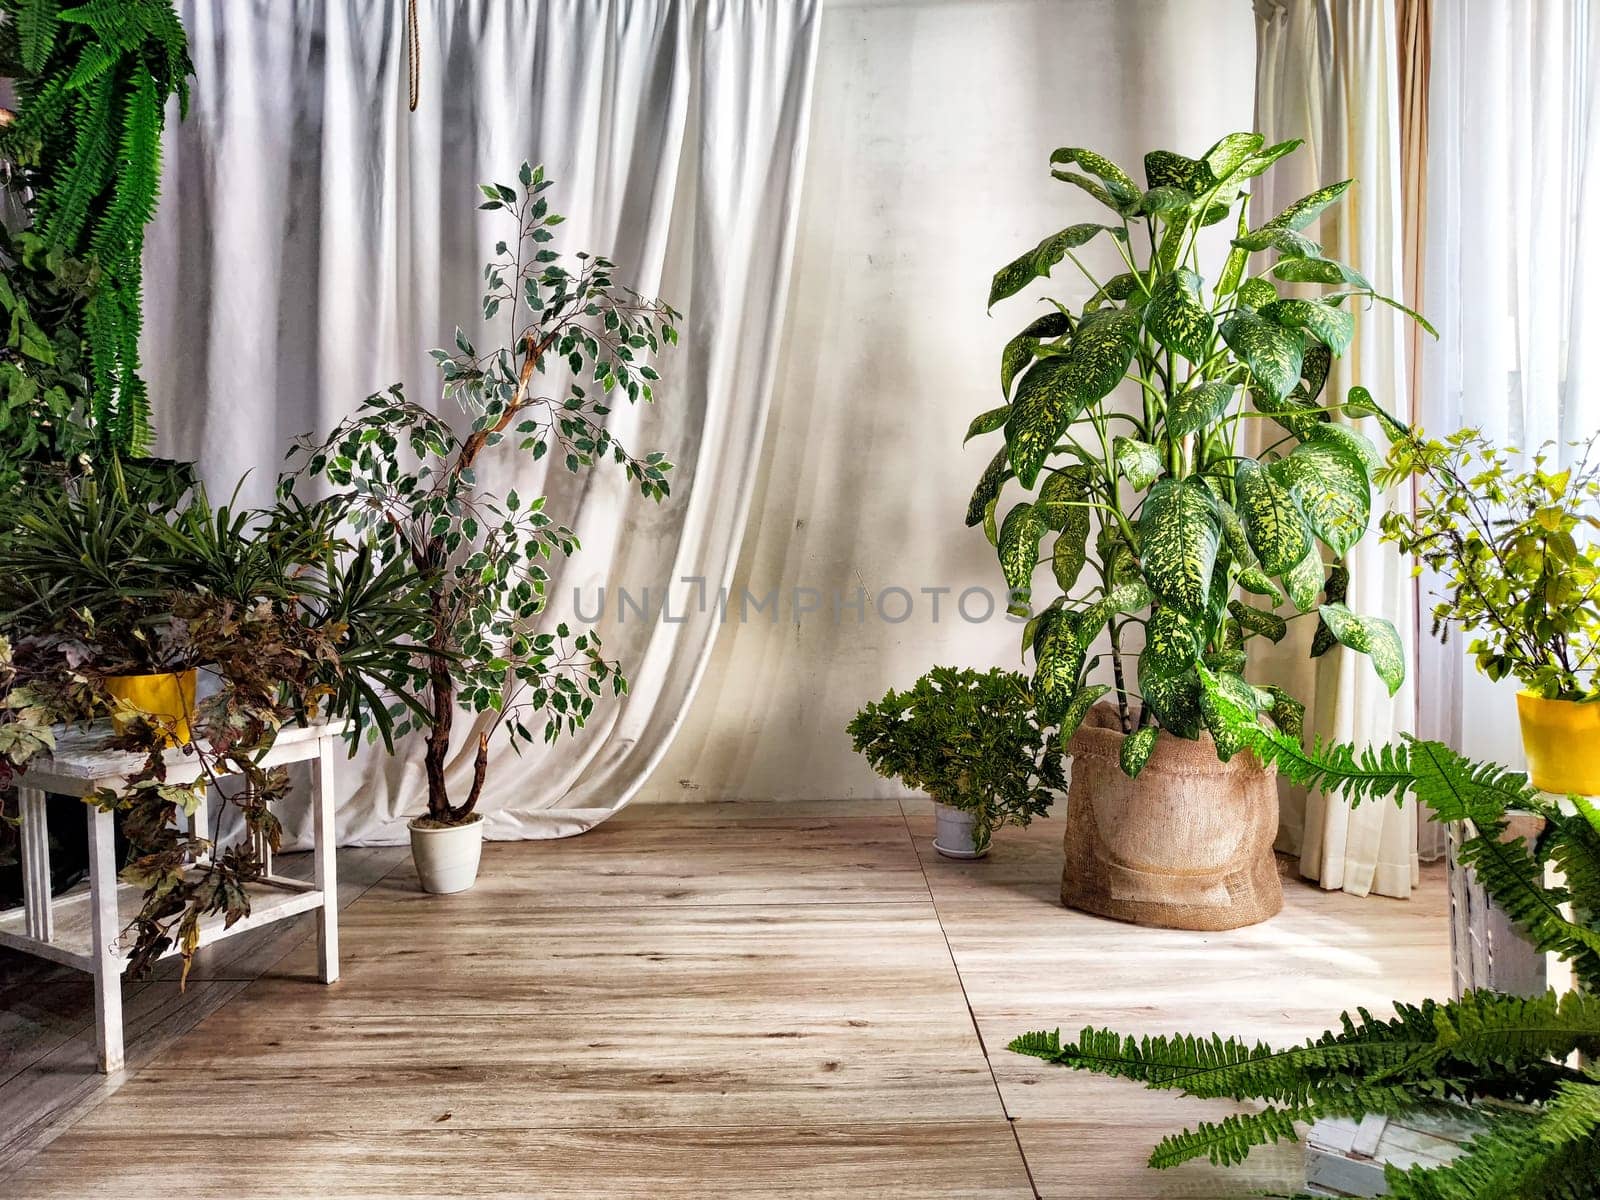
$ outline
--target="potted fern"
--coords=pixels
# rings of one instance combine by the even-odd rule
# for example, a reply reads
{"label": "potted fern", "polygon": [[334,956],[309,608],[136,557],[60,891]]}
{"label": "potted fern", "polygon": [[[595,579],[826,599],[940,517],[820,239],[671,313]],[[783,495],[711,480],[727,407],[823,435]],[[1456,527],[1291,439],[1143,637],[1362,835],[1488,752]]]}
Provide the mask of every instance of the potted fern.
{"label": "potted fern", "polygon": [[[413,855],[423,889],[440,894],[464,890],[477,878],[491,738],[502,731],[517,746],[553,740],[582,728],[604,690],[621,695],[627,684],[593,630],[535,628],[548,599],[546,561],[578,550],[577,537],[546,512],[546,498],[490,489],[479,475],[492,467],[494,448],[506,443],[529,463],[553,453],[571,473],[611,458],[648,500],[665,499],[671,465],[659,451],[637,458],[617,442],[604,422],[615,396],[649,402],[659,375],[647,360],[676,339],[677,312],[616,282],[610,260],[580,252],[572,269],[551,245],[562,217],[549,209],[544,169],[523,163],[517,185],[483,184],[483,209],[505,213],[511,233],[486,268],[482,319],[498,323],[501,345],[481,350],[458,328],[453,350],[434,350],[446,397],[458,403],[466,416],[466,432],[406,399],[399,385],[370,398],[322,444],[304,444],[291,453],[301,475],[324,478],[340,491],[332,498],[385,562],[409,563],[427,579],[431,631],[402,685],[412,703],[392,707],[396,735],[425,725],[426,810],[410,823]],[[466,793],[453,792],[446,771],[457,705],[486,722],[477,735]],[[281,487],[291,493],[297,480],[291,474]]]}
{"label": "potted fern", "polygon": [[[985,527],[1020,615],[1032,615],[1024,635],[1041,720],[1060,727],[1073,759],[1062,899],[1086,911],[1138,922],[1201,929],[1229,928],[1267,918],[1282,905],[1271,845],[1278,825],[1271,772],[1245,758],[1224,764],[1211,752],[1200,697],[1200,671],[1211,671],[1230,695],[1296,733],[1305,710],[1293,696],[1249,679],[1250,648],[1255,639],[1281,640],[1291,620],[1316,619],[1319,653],[1336,642],[1368,655],[1391,695],[1402,683],[1401,643],[1392,623],[1347,608],[1344,557],[1367,530],[1380,455],[1366,435],[1336,417],[1384,416],[1363,388],[1341,397],[1324,394],[1330,363],[1352,343],[1358,303],[1387,300],[1354,268],[1327,257],[1302,231],[1350,188],[1348,179],[1322,187],[1255,228],[1249,225],[1246,185],[1299,145],[1236,132],[1195,158],[1158,150],[1145,155],[1143,186],[1117,165],[1085,148],[1062,148],[1051,155],[1053,174],[1100,204],[1101,217],[1054,232],[995,274],[990,307],[1069,262],[1089,294],[1079,306],[1057,301],[1006,344],[1000,365],[1003,404],[974,418],[967,437],[999,433],[1003,439],[972,495],[966,523]],[[1101,277],[1074,252],[1097,240],[1114,248],[1121,271]],[[1220,262],[1202,262],[1206,228],[1227,221],[1236,233]],[[1243,431],[1260,420],[1274,426],[1270,447],[1252,454]],[[1056,594],[1046,602],[1033,588],[1035,568],[1048,560]],[[1002,495],[1013,481],[1025,494],[1000,511]]]}
{"label": "potted fern", "polygon": [[847,726],[854,747],[879,774],[928,793],[935,802],[936,822],[935,851],[948,858],[975,859],[987,855],[994,829],[1009,824],[1025,826],[1048,810],[1056,792],[1065,787],[1059,736],[1041,733],[1026,677],[995,668],[987,672],[936,666],[903,694],[892,689],[879,701],[866,705]]}
{"label": "potted fern", "polygon": [[1392,512],[1382,518],[1383,536],[1430,568],[1439,588],[1432,614],[1435,634],[1464,631],[1474,665],[1490,679],[1515,678],[1522,685],[1516,701],[1529,770],[1535,786],[1556,794],[1600,795],[1600,687],[1595,674],[1600,648],[1600,554],[1593,537],[1600,520],[1600,464],[1593,455],[1600,435],[1590,438],[1572,464],[1557,470],[1547,445],[1520,466],[1516,451],[1494,445],[1475,430],[1464,430],[1438,441],[1412,434],[1394,442],[1384,474],[1395,481],[1417,474],[1421,482],[1414,513]]}

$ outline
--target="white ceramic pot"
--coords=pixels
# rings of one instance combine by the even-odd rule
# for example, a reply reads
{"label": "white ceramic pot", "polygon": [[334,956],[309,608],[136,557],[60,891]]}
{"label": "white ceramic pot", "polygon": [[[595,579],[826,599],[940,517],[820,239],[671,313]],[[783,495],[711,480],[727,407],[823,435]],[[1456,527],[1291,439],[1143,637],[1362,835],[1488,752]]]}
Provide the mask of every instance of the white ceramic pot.
{"label": "white ceramic pot", "polygon": [[480,862],[484,822],[479,813],[469,822],[461,825],[433,828],[411,823],[409,827],[414,863],[422,890],[436,894],[451,894],[469,889],[475,881]]}
{"label": "white ceramic pot", "polygon": [[970,860],[984,857],[989,849],[978,850],[975,845],[974,831],[975,815],[935,801],[935,836],[933,844],[936,851],[943,856],[954,859]]}

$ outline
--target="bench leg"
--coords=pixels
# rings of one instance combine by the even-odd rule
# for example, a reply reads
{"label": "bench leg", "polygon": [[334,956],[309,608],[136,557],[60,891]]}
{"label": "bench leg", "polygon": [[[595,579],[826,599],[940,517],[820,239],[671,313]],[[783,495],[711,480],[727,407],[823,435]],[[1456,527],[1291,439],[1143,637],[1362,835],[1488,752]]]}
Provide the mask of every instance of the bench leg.
{"label": "bench leg", "polygon": [[86,805],[88,817],[92,927],[97,1045],[100,1070],[108,1074],[123,1069],[124,1059],[121,979],[123,963],[113,947],[120,933],[114,841],[114,815],[93,805]]}
{"label": "bench leg", "polygon": [[338,890],[336,866],[336,843],[334,769],[334,747],[332,738],[324,738],[320,744],[318,757],[313,765],[314,847],[314,867],[315,883],[322,895],[322,906],[317,910],[319,979],[325,983],[334,983],[339,977],[338,919]]}
{"label": "bench leg", "polygon": [[31,938],[47,943],[53,940],[53,918],[47,805],[44,791],[35,788],[19,787],[18,792],[21,826],[21,859],[23,882],[25,932]]}

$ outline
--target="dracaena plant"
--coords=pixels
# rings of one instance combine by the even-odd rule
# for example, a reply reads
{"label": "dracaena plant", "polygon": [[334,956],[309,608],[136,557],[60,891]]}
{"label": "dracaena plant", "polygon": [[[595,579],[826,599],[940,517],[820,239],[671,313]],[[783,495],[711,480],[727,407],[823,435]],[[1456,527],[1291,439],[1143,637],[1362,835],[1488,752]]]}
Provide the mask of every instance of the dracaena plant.
{"label": "dracaena plant", "polygon": [[[1004,439],[973,493],[966,523],[986,526],[1018,609],[1036,613],[1023,638],[1034,657],[1033,689],[1043,718],[1070,735],[1092,704],[1113,689],[1124,735],[1123,769],[1137,775],[1162,729],[1192,740],[1203,730],[1198,670],[1208,668],[1232,694],[1297,733],[1304,707],[1279,689],[1252,685],[1245,678],[1250,640],[1284,638],[1288,621],[1307,615],[1320,622],[1314,655],[1337,642],[1367,654],[1392,695],[1403,679],[1399,636],[1390,622],[1346,608],[1344,557],[1367,529],[1380,454],[1369,437],[1336,417],[1376,416],[1391,437],[1404,432],[1361,387],[1340,398],[1325,393],[1331,360],[1351,346],[1358,307],[1375,300],[1411,311],[1378,293],[1358,270],[1328,257],[1303,231],[1348,190],[1351,180],[1322,187],[1255,228],[1249,224],[1247,186],[1300,142],[1266,145],[1258,133],[1229,134],[1197,159],[1161,150],[1145,155],[1143,187],[1114,162],[1085,149],[1063,148],[1052,154],[1052,174],[1099,203],[1102,218],[1056,231],[995,274],[990,307],[1070,262],[1089,298],[1077,307],[1058,301],[1006,344],[999,378],[1006,403],[973,419],[967,437],[1000,432]],[[1074,251],[1099,240],[1114,248],[1122,270],[1101,278]],[[1035,567],[1048,558],[1059,594],[1041,607],[1030,591]],[[1227,222],[1236,234],[1216,262],[1206,261],[1204,228]],[[1102,634],[1108,638],[1112,684],[1087,682],[1100,657],[1090,653]],[[1251,454],[1245,428],[1263,420],[1273,429],[1264,450]],[[1013,479],[1026,493],[996,519],[1003,492]],[[1276,611],[1286,595],[1294,613]]]}
{"label": "dracaena plant", "polygon": [[[648,500],[665,499],[671,465],[659,451],[638,458],[617,442],[604,422],[614,397],[649,402],[659,376],[648,360],[677,338],[678,312],[615,281],[612,261],[580,252],[570,267],[552,244],[561,216],[549,210],[543,169],[523,163],[518,186],[483,184],[484,209],[504,212],[513,231],[484,270],[483,321],[504,336],[498,346],[481,350],[458,328],[453,350],[435,350],[445,397],[460,404],[465,431],[406,399],[399,385],[372,397],[322,444],[304,444],[291,453],[302,475],[324,478],[340,491],[333,498],[385,561],[408,562],[426,578],[432,630],[413,663],[392,711],[395,737],[421,723],[426,726],[427,821],[438,826],[474,821],[487,774],[490,736],[503,729],[518,746],[577,731],[591,714],[597,697],[627,688],[617,663],[604,657],[597,633],[560,624],[548,632],[535,627],[546,606],[547,561],[578,550],[575,534],[546,511],[546,498],[490,489],[483,477],[507,466],[508,450],[534,462],[551,453],[574,473],[611,458]],[[445,772],[456,705],[489,718],[477,741],[474,771],[465,794],[452,799]],[[291,494],[296,480],[289,475],[281,487]]]}

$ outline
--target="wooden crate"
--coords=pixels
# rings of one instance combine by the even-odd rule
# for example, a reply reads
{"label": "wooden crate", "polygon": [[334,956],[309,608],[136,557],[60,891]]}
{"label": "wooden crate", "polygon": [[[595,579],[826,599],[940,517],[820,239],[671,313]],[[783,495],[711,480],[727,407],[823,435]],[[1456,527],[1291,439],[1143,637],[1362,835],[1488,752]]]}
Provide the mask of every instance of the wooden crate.
{"label": "wooden crate", "polygon": [[[1452,980],[1454,995],[1458,997],[1465,991],[1486,988],[1511,994],[1542,995],[1551,983],[1545,957],[1528,941],[1498,906],[1492,903],[1472,873],[1456,861],[1463,832],[1457,823],[1449,827],[1448,875],[1450,899]],[[1529,814],[1513,814],[1508,820],[1507,839],[1520,836],[1531,842],[1543,829],[1543,819]]]}
{"label": "wooden crate", "polygon": [[1306,1137],[1306,1191],[1313,1195],[1341,1197],[1373,1197],[1387,1195],[1383,1171],[1386,1164],[1406,1168],[1416,1165],[1439,1165],[1459,1155],[1463,1143],[1482,1130],[1484,1124],[1465,1108],[1459,1117],[1434,1117],[1418,1114],[1396,1119],[1370,1115],[1361,1119],[1327,1118],[1314,1123]]}

